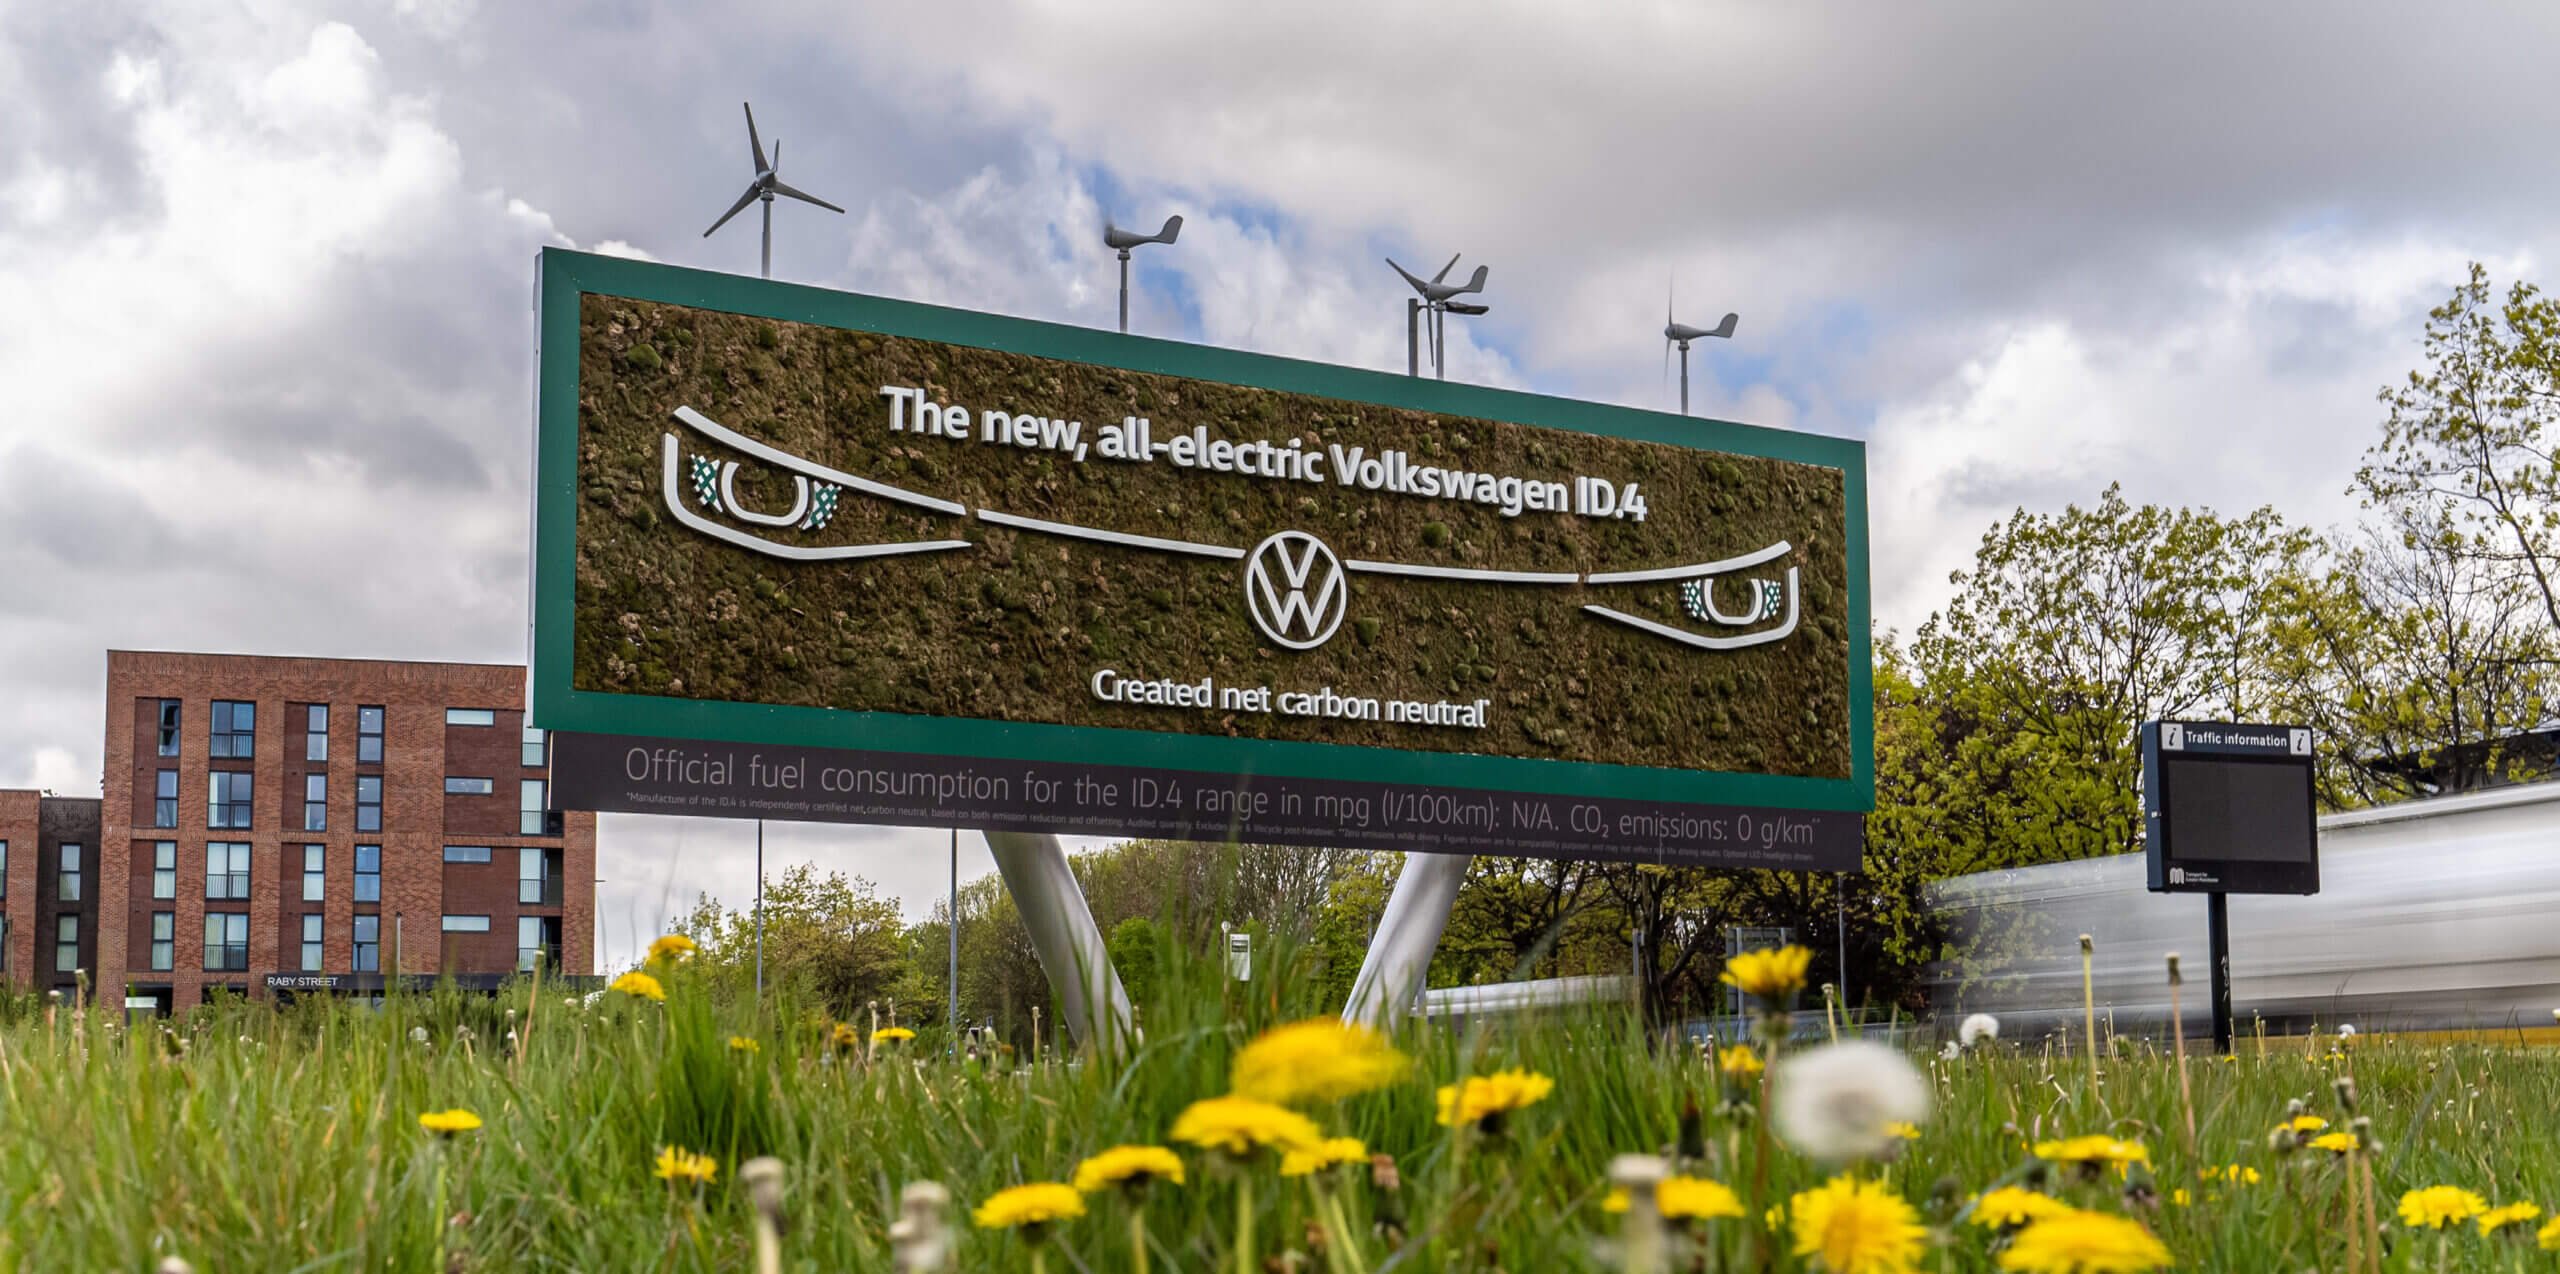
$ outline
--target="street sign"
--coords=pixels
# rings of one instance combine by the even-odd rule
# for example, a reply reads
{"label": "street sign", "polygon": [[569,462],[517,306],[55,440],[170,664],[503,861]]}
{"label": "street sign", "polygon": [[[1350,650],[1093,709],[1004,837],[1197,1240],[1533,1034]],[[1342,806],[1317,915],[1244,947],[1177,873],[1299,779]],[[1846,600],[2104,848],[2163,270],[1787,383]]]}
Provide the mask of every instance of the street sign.
{"label": "street sign", "polygon": [[2319,887],[2313,787],[2314,738],[2310,728],[2286,725],[2164,721],[2143,724],[2141,734],[2149,888],[2161,892],[2315,894]]}

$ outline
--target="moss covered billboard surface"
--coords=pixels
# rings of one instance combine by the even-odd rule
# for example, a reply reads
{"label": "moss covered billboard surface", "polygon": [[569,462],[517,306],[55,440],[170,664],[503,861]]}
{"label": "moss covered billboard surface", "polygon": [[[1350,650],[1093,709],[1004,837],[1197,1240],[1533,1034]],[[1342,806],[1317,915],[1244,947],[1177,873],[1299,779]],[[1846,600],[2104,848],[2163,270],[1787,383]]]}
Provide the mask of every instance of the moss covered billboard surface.
{"label": "moss covered billboard surface", "polygon": [[1274,359],[560,252],[545,253],[535,659],[537,720],[572,730],[1549,792],[1843,811],[1869,804],[1863,455],[1855,443]]}

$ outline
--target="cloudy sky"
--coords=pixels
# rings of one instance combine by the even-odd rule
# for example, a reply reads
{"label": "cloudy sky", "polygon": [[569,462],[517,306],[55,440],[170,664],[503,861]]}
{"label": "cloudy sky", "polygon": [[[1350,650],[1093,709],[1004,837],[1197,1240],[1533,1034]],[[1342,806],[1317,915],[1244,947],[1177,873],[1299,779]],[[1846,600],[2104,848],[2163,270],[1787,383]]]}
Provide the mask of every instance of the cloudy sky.
{"label": "cloudy sky", "polygon": [[[96,792],[105,647],[508,661],[524,657],[533,253],[554,243],[752,273],[753,218],[701,237],[751,173],[738,103],[785,144],[784,178],[852,210],[777,209],[778,278],[1076,323],[1112,323],[1116,262],[1096,241],[1101,221],[1187,216],[1180,245],[1141,253],[1133,326],[1196,341],[1363,366],[1400,368],[1402,288],[1380,261],[1490,263],[1492,314],[1452,326],[1454,377],[1638,405],[1671,406],[1657,330],[1672,281],[1691,322],[1740,311],[1737,337],[1699,348],[1699,412],[1868,440],[1878,615],[1905,630],[1929,611],[1985,526],[2014,507],[2055,508],[2122,480],[2133,499],[2234,509],[2268,503],[2317,526],[2354,516],[2343,489],[2377,421],[2374,390],[2414,365],[2421,318],[2473,261],[2541,282],[2560,247],[2560,92],[2548,70],[2560,11],[2544,3],[2216,5],[892,4],[571,3],[17,0],[0,17],[0,597],[0,784]],[[614,952],[695,891],[750,892],[751,826],[612,818],[600,910]],[[770,855],[867,874],[920,911],[945,886],[942,834],[774,827]]]}

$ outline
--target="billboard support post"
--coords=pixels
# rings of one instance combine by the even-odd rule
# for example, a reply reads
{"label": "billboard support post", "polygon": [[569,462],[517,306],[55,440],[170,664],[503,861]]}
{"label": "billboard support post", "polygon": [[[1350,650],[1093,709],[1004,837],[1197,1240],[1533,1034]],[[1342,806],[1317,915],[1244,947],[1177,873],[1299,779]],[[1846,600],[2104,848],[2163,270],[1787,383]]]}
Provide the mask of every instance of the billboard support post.
{"label": "billboard support post", "polygon": [[[1061,1003],[1061,1014],[1073,1035],[1106,1056],[1126,1053],[1131,1013],[1126,993],[1110,962],[1107,946],[1074,876],[1062,844],[1055,835],[989,831],[985,836],[1006,888],[1016,904],[1037,955]],[[1097,1019],[1096,1004],[1104,1010]]]}
{"label": "billboard support post", "polygon": [[1429,963],[1443,933],[1473,857],[1469,855],[1410,852],[1381,916],[1343,1014],[1345,1023],[1390,1027],[1404,1016],[1424,982]]}
{"label": "billboard support post", "polygon": [[2210,974],[2210,996],[2214,1045],[2218,1055],[2229,1055],[2233,1050],[2233,1033],[2227,892],[2217,890],[2208,894],[2208,935]]}

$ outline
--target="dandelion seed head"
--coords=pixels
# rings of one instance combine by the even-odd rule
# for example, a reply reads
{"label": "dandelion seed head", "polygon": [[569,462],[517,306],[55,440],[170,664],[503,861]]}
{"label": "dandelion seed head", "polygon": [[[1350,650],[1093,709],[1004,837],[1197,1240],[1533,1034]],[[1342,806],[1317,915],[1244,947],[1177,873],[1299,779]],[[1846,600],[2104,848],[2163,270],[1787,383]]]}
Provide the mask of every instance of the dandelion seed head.
{"label": "dandelion seed head", "polygon": [[1776,1127],[1789,1143],[1813,1159],[1834,1163],[1879,1155],[1894,1138],[1891,1127],[1895,1123],[1917,1124],[1928,1116],[1929,1092],[1926,1080],[1897,1050],[1870,1041],[1852,1040],[1811,1049],[1783,1062],[1773,1079]]}

